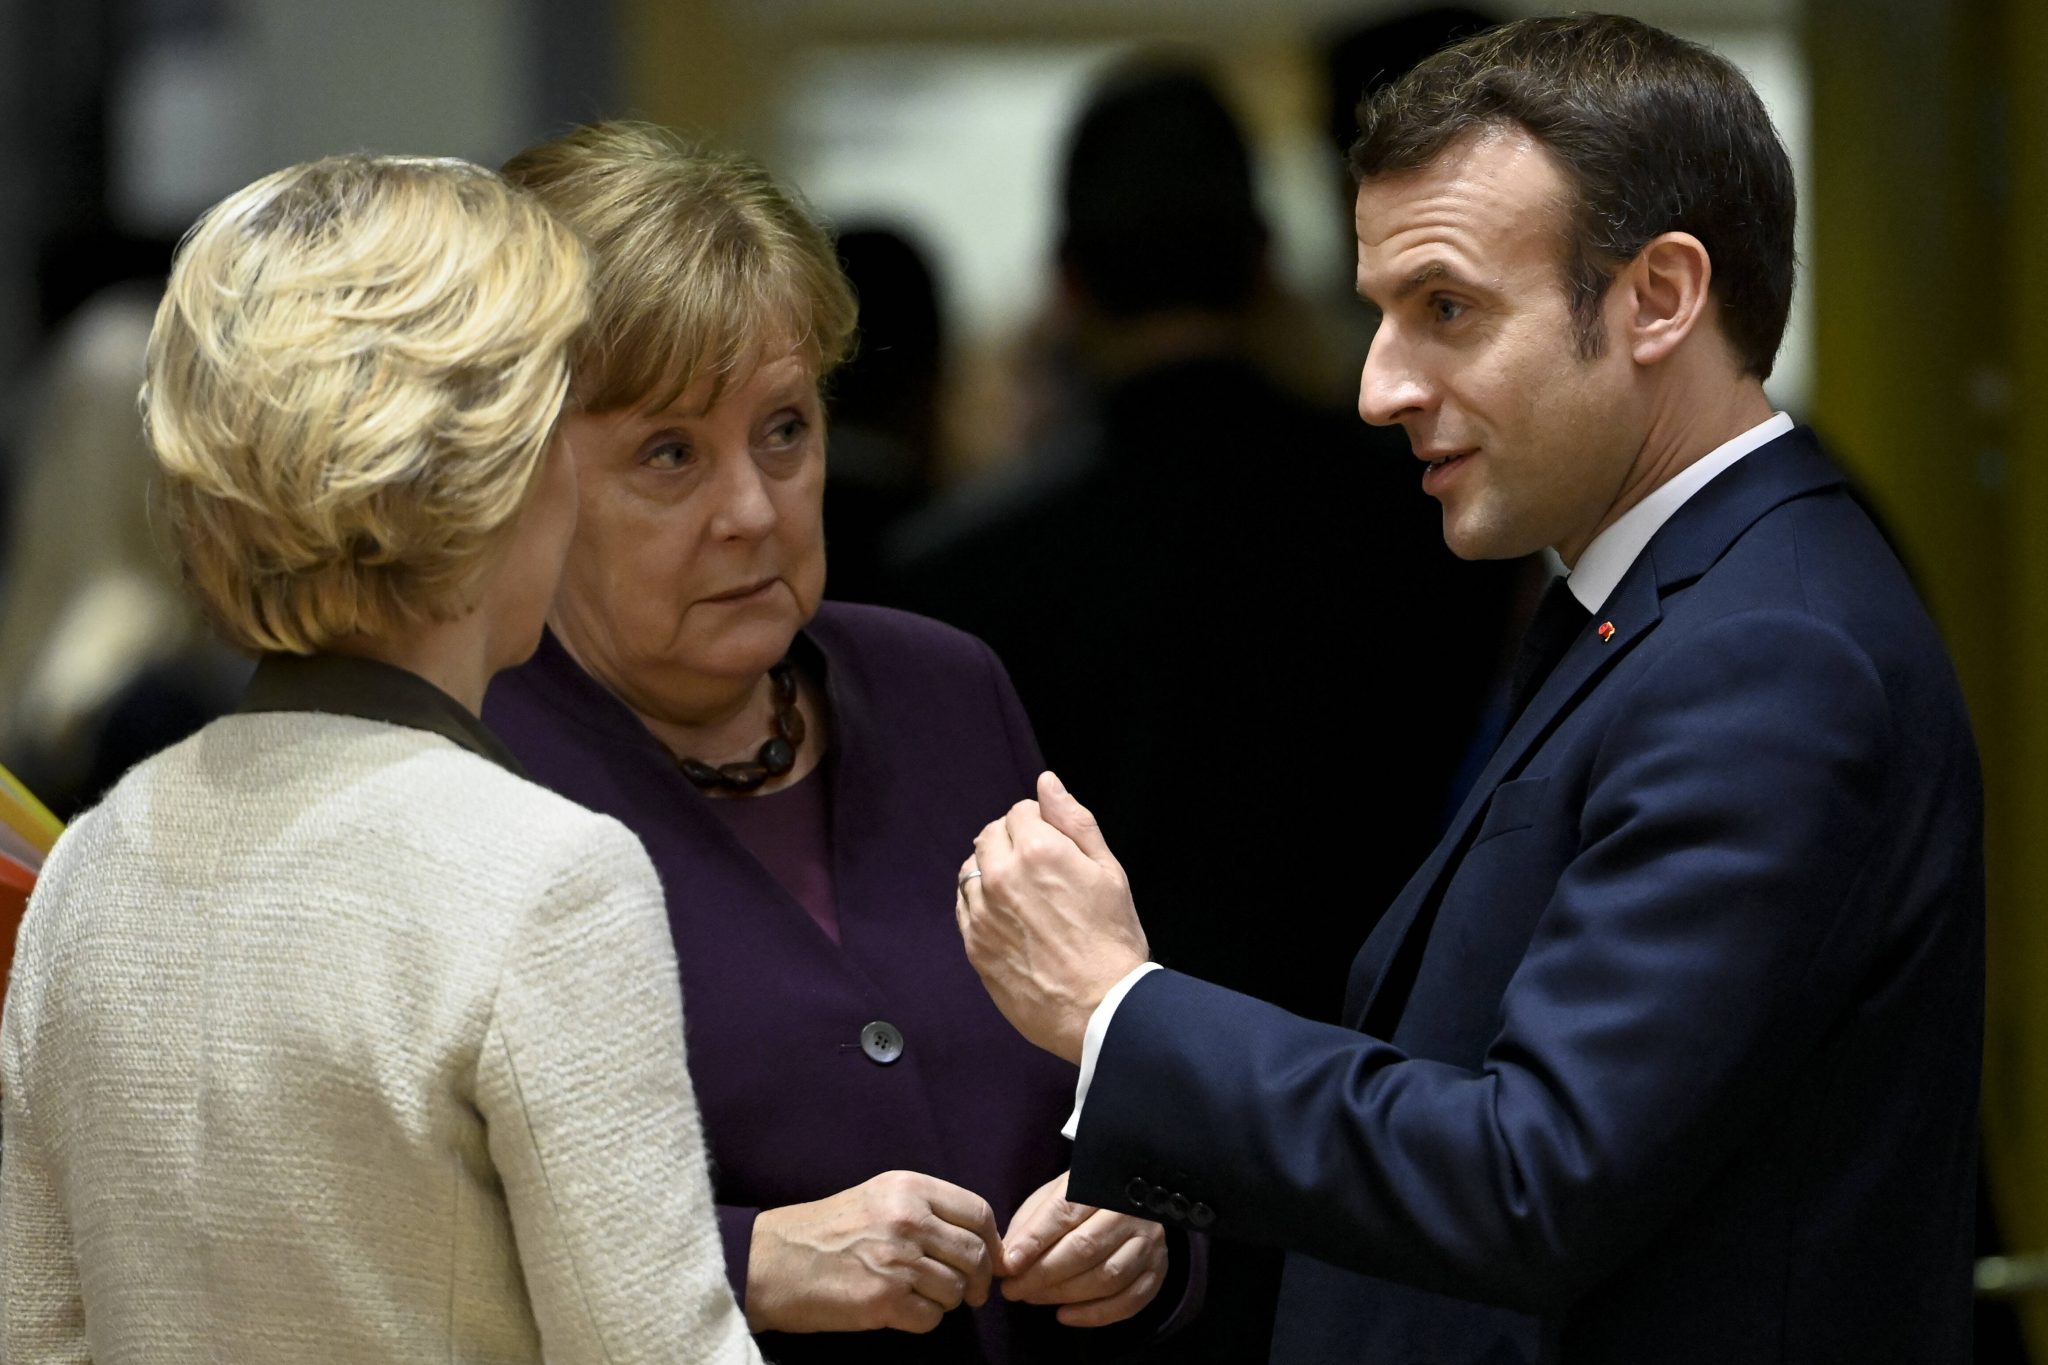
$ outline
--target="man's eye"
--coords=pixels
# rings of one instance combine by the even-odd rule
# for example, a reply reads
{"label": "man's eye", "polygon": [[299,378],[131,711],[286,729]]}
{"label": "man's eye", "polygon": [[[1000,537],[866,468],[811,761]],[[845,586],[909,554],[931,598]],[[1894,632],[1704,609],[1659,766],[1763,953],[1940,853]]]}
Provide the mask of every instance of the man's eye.
{"label": "man's eye", "polygon": [[1435,320],[1442,323],[1454,322],[1465,310],[1465,305],[1453,299],[1439,297],[1433,300],[1430,305]]}

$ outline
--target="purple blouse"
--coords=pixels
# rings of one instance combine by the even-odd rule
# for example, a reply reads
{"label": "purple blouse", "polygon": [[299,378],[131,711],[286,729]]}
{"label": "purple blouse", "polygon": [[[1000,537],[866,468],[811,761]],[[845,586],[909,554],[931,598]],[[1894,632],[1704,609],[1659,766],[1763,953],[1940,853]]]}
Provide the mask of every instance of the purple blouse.
{"label": "purple blouse", "polygon": [[771,793],[710,799],[709,806],[748,852],[795,899],[835,944],[841,942],[831,874],[827,760],[796,783]]}

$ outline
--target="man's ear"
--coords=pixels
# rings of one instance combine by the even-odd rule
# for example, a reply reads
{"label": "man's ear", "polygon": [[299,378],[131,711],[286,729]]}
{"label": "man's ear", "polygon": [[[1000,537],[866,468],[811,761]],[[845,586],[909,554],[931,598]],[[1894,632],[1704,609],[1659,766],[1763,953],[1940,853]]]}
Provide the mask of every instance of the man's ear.
{"label": "man's ear", "polygon": [[1710,310],[1711,261],[1705,246],[1695,236],[1684,232],[1667,232],[1652,239],[1625,268],[1625,281],[1629,289],[1629,309],[1625,322],[1631,354],[1637,364],[1653,365],[1670,356],[1703,322]]}

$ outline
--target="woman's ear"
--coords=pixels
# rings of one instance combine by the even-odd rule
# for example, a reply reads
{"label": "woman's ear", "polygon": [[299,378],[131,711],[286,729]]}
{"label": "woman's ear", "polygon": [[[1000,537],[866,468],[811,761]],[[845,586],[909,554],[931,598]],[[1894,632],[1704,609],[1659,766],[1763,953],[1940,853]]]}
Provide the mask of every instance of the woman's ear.
{"label": "woman's ear", "polygon": [[1624,269],[1631,304],[1625,320],[1632,357],[1639,364],[1657,364],[1673,353],[1700,324],[1710,305],[1711,261],[1704,244],[1687,232],[1667,232],[1652,239]]}

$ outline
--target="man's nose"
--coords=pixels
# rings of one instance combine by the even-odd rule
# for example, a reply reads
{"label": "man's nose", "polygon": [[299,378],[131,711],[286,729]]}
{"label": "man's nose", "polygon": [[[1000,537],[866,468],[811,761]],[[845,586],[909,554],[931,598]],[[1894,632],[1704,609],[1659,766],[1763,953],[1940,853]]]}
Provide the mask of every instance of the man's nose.
{"label": "man's nose", "polygon": [[1359,412],[1362,419],[1372,425],[1391,425],[1425,410],[1430,400],[1430,388],[1395,331],[1383,322],[1375,335],[1362,370],[1359,397]]}

